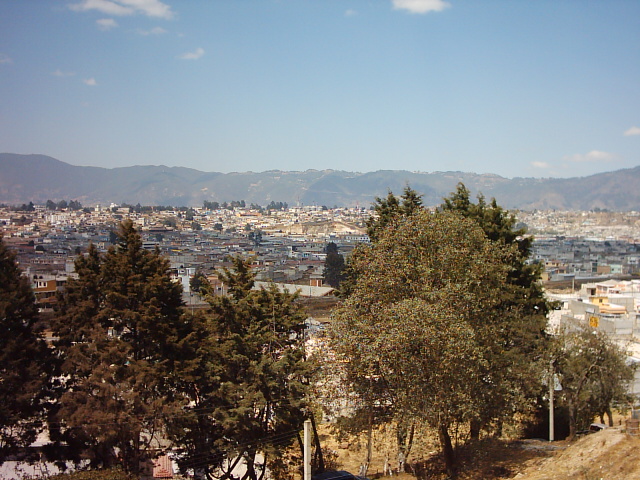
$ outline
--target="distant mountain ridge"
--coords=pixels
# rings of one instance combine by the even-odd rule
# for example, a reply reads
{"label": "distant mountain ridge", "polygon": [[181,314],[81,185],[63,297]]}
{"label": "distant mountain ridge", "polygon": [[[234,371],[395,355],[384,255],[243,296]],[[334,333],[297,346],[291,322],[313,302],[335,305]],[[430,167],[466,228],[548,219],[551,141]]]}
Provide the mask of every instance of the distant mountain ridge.
{"label": "distant mountain ridge", "polygon": [[505,178],[497,175],[459,172],[437,172],[427,173],[391,170],[362,173],[332,170],[309,170],[302,172],[272,171],[235,173],[204,172],[184,167],[142,166],[110,168],[74,166],[48,156],[0,153],[0,203],[13,205],[30,202],[43,203],[47,200],[79,200],[85,207],[97,204],[122,203],[149,205],[202,206],[205,200],[222,202],[236,200],[265,205],[272,201],[286,202],[290,205],[369,206],[377,196],[385,196],[390,189],[399,195],[407,184],[420,193],[426,206],[437,205],[454,190],[459,182],[464,183],[474,196],[481,192],[487,199],[495,198],[501,206],[511,209],[591,210],[596,208],[620,211],[640,210],[640,167],[569,179]]}

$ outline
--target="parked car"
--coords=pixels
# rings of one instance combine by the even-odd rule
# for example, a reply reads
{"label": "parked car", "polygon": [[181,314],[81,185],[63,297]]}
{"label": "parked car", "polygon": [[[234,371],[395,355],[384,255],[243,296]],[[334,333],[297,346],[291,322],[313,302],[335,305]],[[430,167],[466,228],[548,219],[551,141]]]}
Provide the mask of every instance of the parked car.
{"label": "parked car", "polygon": [[602,423],[592,423],[589,428],[589,432],[594,433],[592,432],[597,432],[605,429],[609,427],[608,426]]}

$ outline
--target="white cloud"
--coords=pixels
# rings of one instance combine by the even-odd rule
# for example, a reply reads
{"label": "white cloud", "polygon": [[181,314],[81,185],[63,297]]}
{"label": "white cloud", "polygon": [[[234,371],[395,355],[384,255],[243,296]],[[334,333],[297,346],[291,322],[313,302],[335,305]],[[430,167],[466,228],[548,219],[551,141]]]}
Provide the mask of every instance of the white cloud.
{"label": "white cloud", "polygon": [[96,78],[90,77],[92,78],[84,79],[83,81],[86,85],[91,86],[97,86],[97,81],[94,79]]}
{"label": "white cloud", "polygon": [[58,77],[67,77],[74,76],[75,74],[75,72],[66,72],[62,71],[59,69],[55,70],[57,71],[52,72],[52,75]]}
{"label": "white cloud", "polygon": [[130,6],[139,12],[151,17],[169,19],[173,18],[175,14],[169,5],[165,4],[159,0],[117,0],[121,3]]}
{"label": "white cloud", "polygon": [[200,58],[204,55],[205,52],[203,48],[197,48],[195,51],[191,52],[187,52],[179,56],[178,58],[185,60],[196,60]]}
{"label": "white cloud", "polygon": [[100,19],[96,21],[96,23],[101,30],[107,31],[118,26],[117,22],[113,19],[109,18],[104,18],[106,19]]}
{"label": "white cloud", "polygon": [[79,3],[67,5],[71,10],[79,12],[84,11],[96,10],[105,14],[121,16],[130,15],[134,14],[136,12],[133,8],[108,0],[83,0]]}
{"label": "white cloud", "polygon": [[349,9],[345,11],[345,16],[347,17],[356,16],[358,12],[352,9]]}
{"label": "white cloud", "polygon": [[635,136],[640,135],[640,127],[634,126],[624,132],[624,135],[627,136]]}
{"label": "white cloud", "polygon": [[564,157],[564,159],[573,162],[585,163],[586,162],[608,162],[614,160],[614,154],[607,152],[593,150],[585,154],[576,154]]}
{"label": "white cloud", "polygon": [[550,167],[550,165],[546,162],[537,161],[533,161],[532,163],[531,161],[531,165],[536,168],[546,169]]}
{"label": "white cloud", "polygon": [[158,18],[171,19],[175,15],[170,6],[158,0],[81,0],[79,3],[69,4],[70,9],[78,12],[85,11],[96,10],[105,14],[121,16],[139,14]]}
{"label": "white cloud", "polygon": [[13,61],[9,56],[9,55],[2,53],[0,53],[0,64],[8,64],[13,63]]}
{"label": "white cloud", "polygon": [[393,8],[399,10],[405,10],[411,13],[422,14],[433,12],[439,12],[451,6],[451,4],[443,0],[392,0]]}
{"label": "white cloud", "polygon": [[149,30],[138,30],[139,34],[144,36],[155,35],[159,35],[167,33],[167,31],[161,27],[155,27]]}

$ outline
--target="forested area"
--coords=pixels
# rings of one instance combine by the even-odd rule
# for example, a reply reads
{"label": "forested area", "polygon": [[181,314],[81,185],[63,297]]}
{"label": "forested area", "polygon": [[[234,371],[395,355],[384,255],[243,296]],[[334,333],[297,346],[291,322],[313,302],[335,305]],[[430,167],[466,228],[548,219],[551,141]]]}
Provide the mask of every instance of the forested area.
{"label": "forested area", "polygon": [[[547,314],[553,306],[546,301],[540,281],[541,266],[529,261],[532,240],[507,211],[480,196],[474,204],[463,184],[435,210],[423,207],[420,196],[408,187],[399,198],[391,192],[373,205],[377,215],[367,224],[371,243],[358,246],[346,263],[335,244],[327,245],[327,282],[338,287],[342,301],[333,312],[324,359],[310,358],[306,348],[305,315],[295,295],[280,291],[274,286],[256,291],[250,261],[237,256],[219,275],[229,294],[215,296],[204,276],[197,277],[197,288],[209,305],[205,310],[184,309],[181,285],[171,280],[168,260],[157,251],[145,250],[131,220],[120,224],[116,244],[103,254],[93,246],[75,261],[75,273],[59,296],[57,310],[48,325],[41,325],[28,279],[21,274],[12,254],[0,240],[0,462],[14,457],[46,430],[51,441],[44,453],[51,460],[72,461],[90,470],[117,468],[137,476],[144,462],[171,449],[181,470],[205,479],[236,479],[235,466],[244,465],[243,479],[282,478],[300,463],[302,421],[320,415],[322,406],[314,396],[314,385],[331,377],[342,382],[334,396],[349,392],[349,429],[369,436],[369,454],[363,461],[364,475],[371,456],[371,430],[386,425],[394,429],[397,457],[396,470],[402,473],[409,461],[417,431],[426,431],[438,438],[448,477],[457,476],[457,448],[484,436],[502,436],[505,427],[521,422],[545,402],[546,380],[555,373],[566,387],[559,399],[568,409],[573,432],[596,415],[611,415],[611,405],[625,398],[624,386],[634,372],[624,362],[624,353],[603,336],[589,331],[568,331],[552,337],[547,330]],[[49,327],[53,341],[46,343],[41,332]],[[322,469],[321,455],[315,464]]]}

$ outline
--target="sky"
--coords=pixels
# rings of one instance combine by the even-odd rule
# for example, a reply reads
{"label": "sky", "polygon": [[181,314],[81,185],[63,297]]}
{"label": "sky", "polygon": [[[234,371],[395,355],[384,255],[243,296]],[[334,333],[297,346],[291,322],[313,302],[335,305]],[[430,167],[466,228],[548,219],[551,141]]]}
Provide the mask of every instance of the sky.
{"label": "sky", "polygon": [[454,171],[497,174],[506,177],[575,177],[640,166],[640,2],[636,0],[45,0],[0,0],[0,152],[48,155],[73,165],[116,167],[139,165],[183,166],[209,172],[336,170],[367,172],[379,170]]}

